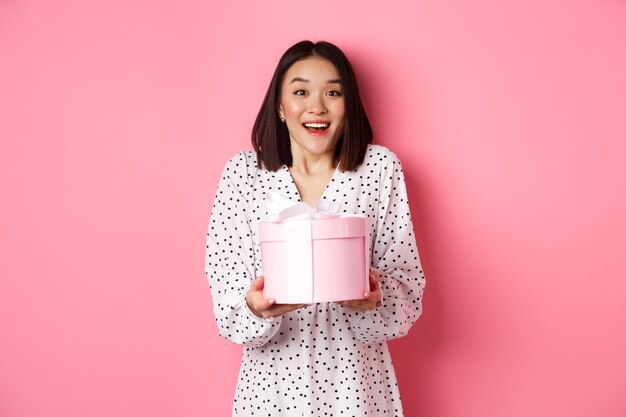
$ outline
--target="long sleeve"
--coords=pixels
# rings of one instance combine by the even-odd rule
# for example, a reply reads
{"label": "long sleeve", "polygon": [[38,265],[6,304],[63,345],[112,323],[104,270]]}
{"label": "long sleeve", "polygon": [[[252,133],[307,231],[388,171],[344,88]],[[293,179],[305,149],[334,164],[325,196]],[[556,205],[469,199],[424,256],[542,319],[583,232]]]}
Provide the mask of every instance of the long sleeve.
{"label": "long sleeve", "polygon": [[250,222],[250,192],[245,154],[241,152],[227,162],[220,180],[213,206],[207,234],[205,273],[209,282],[217,325],[221,336],[236,343],[251,346],[262,346],[276,333],[280,325],[281,319],[266,319],[260,318],[251,313],[244,298],[252,280],[256,278],[254,263],[254,252]]}
{"label": "long sleeve", "polygon": [[406,335],[410,328],[422,313],[422,298],[425,282],[414,235],[402,167],[398,158],[389,150],[384,159],[378,184],[379,200],[372,250],[372,268],[379,272],[383,298],[380,306],[372,311],[364,313],[350,312],[349,321],[357,339],[365,343],[373,343],[400,337]]}

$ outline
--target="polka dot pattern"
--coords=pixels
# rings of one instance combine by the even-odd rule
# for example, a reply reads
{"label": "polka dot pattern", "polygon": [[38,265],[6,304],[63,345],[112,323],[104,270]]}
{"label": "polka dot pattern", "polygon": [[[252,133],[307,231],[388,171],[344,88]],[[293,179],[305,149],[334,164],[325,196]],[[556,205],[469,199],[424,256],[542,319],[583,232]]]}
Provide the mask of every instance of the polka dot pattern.
{"label": "polka dot pattern", "polygon": [[386,340],[404,336],[422,312],[422,298],[425,282],[414,237],[401,163],[392,152],[380,145],[369,145],[363,164],[354,171],[346,172],[336,170],[321,199],[340,203],[343,212],[367,215],[371,220],[371,266],[380,272],[383,301],[376,310],[364,313],[355,312],[334,303],[318,303],[273,319],[257,318],[248,309],[244,298],[252,280],[262,274],[258,225],[267,216],[263,202],[267,191],[276,191],[295,201],[300,201],[297,189],[286,166],[275,172],[257,168],[256,154],[251,151],[241,151],[227,162],[217,190],[207,236],[206,269],[214,304],[214,311],[220,335],[236,343],[245,345],[233,407],[233,416],[403,416],[399,391]]}

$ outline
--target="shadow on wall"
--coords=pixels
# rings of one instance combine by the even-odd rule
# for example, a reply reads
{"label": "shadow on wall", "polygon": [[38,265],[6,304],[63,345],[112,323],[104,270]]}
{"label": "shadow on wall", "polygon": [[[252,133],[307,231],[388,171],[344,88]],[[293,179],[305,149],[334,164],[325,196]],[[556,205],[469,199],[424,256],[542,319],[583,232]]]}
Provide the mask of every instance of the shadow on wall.
{"label": "shadow on wall", "polygon": [[437,264],[431,260],[446,258],[438,253],[435,237],[438,231],[429,229],[431,221],[424,199],[415,198],[424,193],[417,190],[421,185],[416,184],[415,177],[405,168],[405,172],[413,223],[422,264],[426,278],[426,286],[423,303],[423,314],[410,331],[407,336],[394,340],[389,343],[406,416],[414,416],[435,417],[443,414],[443,407],[436,403],[439,377],[438,368],[439,358],[444,354],[443,338],[445,322],[443,301],[439,289],[440,285],[445,285],[439,278]]}

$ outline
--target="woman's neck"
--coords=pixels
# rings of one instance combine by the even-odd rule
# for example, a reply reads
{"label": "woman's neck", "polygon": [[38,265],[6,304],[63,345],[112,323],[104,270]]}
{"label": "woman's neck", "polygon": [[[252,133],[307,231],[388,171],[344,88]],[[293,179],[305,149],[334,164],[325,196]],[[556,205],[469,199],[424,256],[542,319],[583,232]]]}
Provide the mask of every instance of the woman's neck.
{"label": "woman's neck", "polygon": [[293,181],[300,195],[300,200],[313,207],[314,207],[317,201],[322,199],[325,190],[335,171],[335,164],[332,155],[328,154],[303,156],[294,153],[291,166],[289,169]]}
{"label": "woman's neck", "polygon": [[307,153],[297,150],[292,147],[292,163],[290,167],[290,171],[305,176],[315,176],[320,174],[324,175],[330,171],[334,171],[336,166],[334,159],[334,151],[321,154],[315,154]]}

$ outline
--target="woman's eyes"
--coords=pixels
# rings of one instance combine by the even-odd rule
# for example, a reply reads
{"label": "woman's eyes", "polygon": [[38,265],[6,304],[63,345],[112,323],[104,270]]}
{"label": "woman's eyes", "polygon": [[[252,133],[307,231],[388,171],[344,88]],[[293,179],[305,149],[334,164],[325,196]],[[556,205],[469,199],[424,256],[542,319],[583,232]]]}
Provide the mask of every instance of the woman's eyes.
{"label": "woman's eyes", "polygon": [[[332,90],[327,92],[324,94],[333,97],[338,97],[342,96],[342,92],[336,90]],[[294,90],[294,95],[303,96],[307,95],[307,92],[304,90],[300,89],[295,91]]]}

